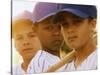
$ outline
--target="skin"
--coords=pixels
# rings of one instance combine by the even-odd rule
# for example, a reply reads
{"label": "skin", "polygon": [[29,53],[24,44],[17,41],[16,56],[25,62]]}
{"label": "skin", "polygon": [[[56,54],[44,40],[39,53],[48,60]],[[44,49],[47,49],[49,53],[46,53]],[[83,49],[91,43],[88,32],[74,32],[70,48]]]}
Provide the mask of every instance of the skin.
{"label": "skin", "polygon": [[96,20],[94,19],[87,19],[89,18],[83,19],[70,13],[66,12],[63,12],[65,13],[62,13],[63,21],[61,24],[61,31],[63,35],[65,42],[70,48],[74,48],[76,50],[75,59],[75,66],[77,67],[91,54],[96,48],[96,44],[94,43],[94,39],[91,37],[93,36],[92,32],[96,25]]}
{"label": "skin", "polygon": [[36,37],[36,33],[33,31],[32,26],[32,22],[29,20],[18,20],[14,22],[12,27],[13,31],[13,38],[15,42],[15,46],[17,50],[22,57],[24,62],[22,64],[22,69],[23,67],[24,71],[28,71],[27,70],[28,65],[31,60],[35,55],[37,52],[41,47],[40,42],[37,36]]}
{"label": "skin", "polygon": [[38,36],[40,40],[42,47],[42,49],[52,54],[60,57],[60,53],[59,53],[61,46],[63,42],[63,38],[61,33],[61,29],[60,25],[55,26],[51,21],[52,19],[52,17],[49,17],[44,20],[36,24],[38,25],[35,25],[35,29]]}

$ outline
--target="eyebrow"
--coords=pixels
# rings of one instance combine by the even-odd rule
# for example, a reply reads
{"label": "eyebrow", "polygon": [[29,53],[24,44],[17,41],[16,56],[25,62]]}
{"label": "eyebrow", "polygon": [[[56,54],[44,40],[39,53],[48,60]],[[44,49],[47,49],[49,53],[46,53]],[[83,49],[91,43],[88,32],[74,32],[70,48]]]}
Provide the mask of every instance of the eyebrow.
{"label": "eyebrow", "polygon": [[32,32],[28,32],[27,34],[33,34],[34,32],[33,30]]}
{"label": "eyebrow", "polygon": [[23,35],[20,34],[15,35],[18,36],[18,37]]}
{"label": "eyebrow", "polygon": [[[35,32],[27,32],[29,33],[24,33],[27,34],[33,34]],[[18,35],[15,35],[19,37],[23,35],[21,34],[17,34]]]}
{"label": "eyebrow", "polygon": [[20,37],[23,37],[23,35],[19,34],[18,34],[13,37],[16,39]]}

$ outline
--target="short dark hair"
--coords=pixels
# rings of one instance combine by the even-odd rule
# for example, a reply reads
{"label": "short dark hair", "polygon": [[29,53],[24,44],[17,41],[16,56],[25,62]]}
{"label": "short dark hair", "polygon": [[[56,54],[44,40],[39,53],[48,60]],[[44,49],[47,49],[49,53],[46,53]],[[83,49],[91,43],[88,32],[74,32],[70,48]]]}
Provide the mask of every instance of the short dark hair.
{"label": "short dark hair", "polygon": [[[53,18],[52,22],[55,24],[59,23],[63,23],[64,19],[64,15],[63,17],[62,13],[68,14],[67,13],[74,15],[74,16],[83,20],[85,19],[83,18],[82,18],[71,13],[65,11],[61,11],[63,12],[60,12],[56,14],[55,15]],[[93,20],[94,18],[89,16],[88,18],[89,20]]]}

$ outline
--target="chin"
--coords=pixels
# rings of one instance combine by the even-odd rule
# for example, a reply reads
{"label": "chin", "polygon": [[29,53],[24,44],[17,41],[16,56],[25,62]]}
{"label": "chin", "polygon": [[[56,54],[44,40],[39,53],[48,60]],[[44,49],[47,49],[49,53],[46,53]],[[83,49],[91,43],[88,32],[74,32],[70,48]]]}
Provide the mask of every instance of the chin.
{"label": "chin", "polygon": [[27,55],[26,53],[24,57],[28,58],[27,57],[29,58],[33,56],[33,54],[29,53]]}
{"label": "chin", "polygon": [[34,57],[31,56],[27,56],[27,59],[30,60]]}
{"label": "chin", "polygon": [[76,44],[70,44],[69,47],[72,48],[77,49],[78,47],[78,45]]}

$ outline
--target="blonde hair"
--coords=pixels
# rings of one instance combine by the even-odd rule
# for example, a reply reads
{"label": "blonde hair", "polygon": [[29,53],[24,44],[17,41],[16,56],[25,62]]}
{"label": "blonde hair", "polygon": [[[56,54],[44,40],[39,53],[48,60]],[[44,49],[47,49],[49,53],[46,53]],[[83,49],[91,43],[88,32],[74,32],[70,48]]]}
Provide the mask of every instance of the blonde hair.
{"label": "blonde hair", "polygon": [[12,39],[13,37],[13,36],[16,31],[17,29],[18,31],[18,27],[19,28],[25,24],[32,25],[33,28],[33,22],[31,20],[27,19],[16,19],[18,20],[13,21],[11,27]]}

